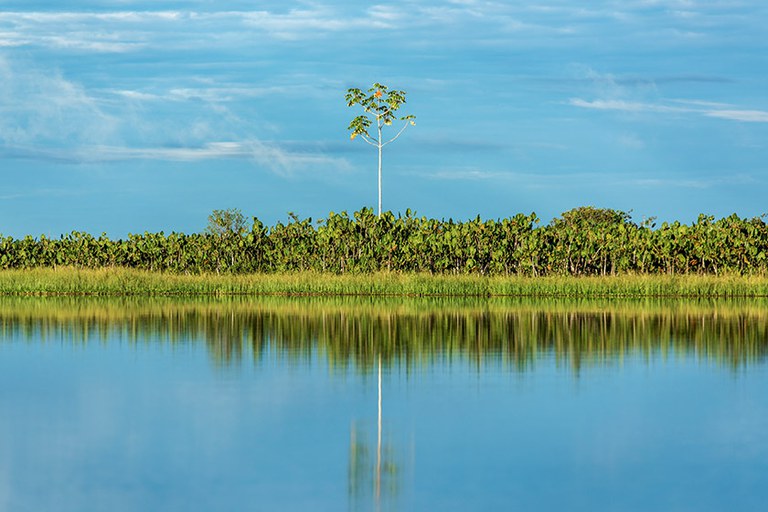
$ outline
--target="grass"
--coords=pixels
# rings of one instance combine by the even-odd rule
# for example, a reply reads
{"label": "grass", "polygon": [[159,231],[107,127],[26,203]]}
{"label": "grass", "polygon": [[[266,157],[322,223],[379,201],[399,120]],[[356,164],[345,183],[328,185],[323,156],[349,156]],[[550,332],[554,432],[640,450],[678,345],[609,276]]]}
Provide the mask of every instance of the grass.
{"label": "grass", "polygon": [[557,276],[553,277],[496,277],[385,273],[348,275],[336,275],[305,272],[297,273],[233,275],[184,275],[141,271],[123,268],[87,269],[66,268],[0,271],[0,295],[86,295],[109,296],[199,296],[244,295],[413,296],[476,297],[686,297],[768,297],[768,276],[633,275],[598,277]]}

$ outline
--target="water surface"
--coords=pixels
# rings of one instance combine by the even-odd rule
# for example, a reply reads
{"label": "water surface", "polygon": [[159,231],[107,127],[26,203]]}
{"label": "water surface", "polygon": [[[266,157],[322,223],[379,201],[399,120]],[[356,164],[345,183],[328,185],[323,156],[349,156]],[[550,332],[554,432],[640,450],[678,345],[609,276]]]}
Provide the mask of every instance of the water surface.
{"label": "water surface", "polygon": [[768,374],[768,309],[765,302],[583,301],[228,298],[199,300],[142,299],[0,298],[0,511],[238,510],[760,510],[768,500]]}

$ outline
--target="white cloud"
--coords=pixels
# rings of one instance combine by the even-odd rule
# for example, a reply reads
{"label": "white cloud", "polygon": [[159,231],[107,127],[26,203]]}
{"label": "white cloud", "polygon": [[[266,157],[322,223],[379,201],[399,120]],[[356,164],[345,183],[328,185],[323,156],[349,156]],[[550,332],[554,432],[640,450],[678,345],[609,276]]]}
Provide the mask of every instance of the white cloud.
{"label": "white cloud", "polygon": [[618,143],[623,147],[636,150],[644,149],[646,145],[642,139],[636,135],[632,134],[624,134],[618,137]]}
{"label": "white cloud", "polygon": [[704,107],[706,111],[706,109],[728,109],[733,107],[733,105],[728,103],[708,101],[704,100],[686,99],[674,99],[670,101],[675,103],[687,105],[691,105],[697,107]]}
{"label": "white cloud", "polygon": [[729,105],[723,103],[693,100],[673,100],[678,103],[691,105],[688,107],[681,107],[671,106],[660,103],[649,103],[618,100],[594,100],[590,101],[578,98],[572,98],[568,103],[576,107],[588,109],[618,111],[632,113],[646,112],[659,113],[688,113],[740,122],[763,123],[768,123],[768,111],[756,110],[740,110],[721,108]]}
{"label": "white cloud", "polygon": [[392,22],[397,22],[402,20],[406,17],[405,13],[391,5],[374,5],[368,9],[368,13],[371,18],[375,20],[378,20],[386,25],[386,26],[393,27]]}
{"label": "white cloud", "polygon": [[[284,40],[305,40],[342,32],[352,33],[360,31],[397,31],[410,34],[423,42],[435,42],[435,31],[442,33],[450,29],[453,37],[475,40],[478,33],[483,34],[484,45],[493,40],[507,40],[510,32],[526,31],[530,34],[550,37],[555,33],[570,34],[576,31],[567,17],[514,5],[487,1],[460,1],[447,4],[435,2],[349,6],[335,6],[316,3],[299,3],[300,7],[281,12],[274,10],[241,10],[203,11],[187,10],[87,12],[0,12],[0,46],[37,45],[47,47],[98,52],[121,52],[138,51],[144,48],[175,47],[184,48],[239,44],[265,34],[270,38]],[[447,26],[461,24],[463,28],[458,34]],[[212,37],[199,37],[208,33]]]}
{"label": "white cloud", "polygon": [[[207,2],[204,7],[187,2],[187,9],[141,10],[119,10],[102,12],[50,11],[18,11],[0,12],[0,47],[31,45],[98,52],[129,52],[148,47],[209,48],[213,45],[240,45],[257,37],[287,40],[305,40],[342,32],[387,30],[410,35],[408,42],[431,43],[445,40],[435,35],[448,33],[472,44],[513,41],[517,44],[553,44],[553,39],[583,36],[609,41],[614,38],[666,45],[672,33],[682,39],[718,37],[715,29],[749,28],[754,32],[763,28],[744,6],[725,2],[691,3],[670,1],[662,3],[598,1],[586,7],[562,0],[550,0],[543,5],[485,0],[457,0],[442,2],[436,1],[361,4],[294,1],[280,5],[285,9],[229,10],[226,2],[221,3],[223,11],[205,10],[212,6]],[[524,40],[517,37],[522,30],[528,37]],[[454,30],[459,23],[462,31]]]}
{"label": "white cloud", "polygon": [[0,47],[34,46],[85,51],[121,53],[151,48],[193,48],[235,44],[239,46],[261,34],[277,39],[290,40],[314,39],[325,34],[347,31],[396,29],[409,20],[421,22],[415,10],[406,11],[385,4],[341,10],[318,4],[305,5],[283,12],[269,10],[215,11],[210,12],[189,10],[86,12],[65,11],[53,12],[0,12]]}
{"label": "white cloud", "polygon": [[36,46],[102,53],[120,53],[141,50],[153,39],[150,35],[153,29],[181,18],[181,13],[161,11],[148,12],[109,12],[105,13],[81,12],[0,12],[0,27],[5,27],[4,31],[0,32],[0,46]]}
{"label": "white cloud", "polygon": [[97,100],[78,84],[68,80],[55,70],[45,70],[16,65],[0,55],[0,142],[10,145],[41,143],[54,144],[103,143],[114,136],[119,122],[116,118],[104,110]]}
{"label": "white cloud", "polygon": [[254,140],[237,142],[233,141],[212,142],[199,147],[171,148],[146,148],[100,147],[87,148],[82,153],[82,157],[107,160],[114,159],[120,160],[127,159],[144,159],[174,161],[194,161],[213,160],[230,158],[250,160],[279,174],[288,174],[314,166],[328,166],[333,165],[337,169],[349,169],[349,164],[343,159],[330,157],[322,154],[294,152],[286,150],[275,144]]}
{"label": "white cloud", "polygon": [[568,102],[573,106],[583,108],[601,110],[611,110],[627,112],[665,112],[669,113],[676,112],[690,112],[690,109],[669,106],[658,104],[620,100],[597,100],[589,101],[578,98],[573,98]]}
{"label": "white cloud", "polygon": [[[768,111],[752,109],[740,109],[732,104],[701,99],[674,98],[670,99],[660,97],[655,78],[629,77],[616,77],[610,74],[599,73],[590,68],[575,66],[576,73],[592,83],[597,99],[570,98],[568,104],[575,107],[586,109],[622,112],[626,113],[681,114],[699,115],[742,122],[768,122]],[[658,80],[664,82],[724,83],[728,81],[715,76],[680,75],[663,77]]]}
{"label": "white cloud", "polygon": [[279,175],[288,176],[294,173],[319,167],[332,168],[336,171],[349,171],[352,167],[346,159],[333,157],[317,152],[298,152],[288,150],[277,144],[254,140],[234,142],[230,141],[211,142],[198,147],[134,147],[99,145],[64,148],[50,148],[35,146],[17,146],[5,148],[6,156],[18,158],[65,161],[76,163],[87,163],[138,160],[147,160],[187,162],[195,162],[211,160],[234,159],[248,160]]}
{"label": "white cloud", "polygon": [[545,174],[533,171],[516,171],[484,170],[473,168],[458,168],[442,170],[435,172],[425,171],[411,173],[428,179],[450,181],[483,181],[514,182],[519,185],[529,187],[569,187],[575,184],[582,184],[589,181],[598,181],[605,183],[613,179],[613,175],[594,173],[582,173],[576,172],[564,174],[563,173]]}
{"label": "white cloud", "polygon": [[[222,159],[244,159],[282,175],[318,167],[346,170],[350,167],[345,159],[328,157],[320,151],[296,152],[253,136],[252,120],[243,120],[223,103],[234,96],[243,97],[276,93],[276,88],[253,89],[235,87],[171,88],[160,93],[121,89],[93,91],[67,79],[55,70],[38,68],[30,63],[15,63],[0,55],[0,148],[6,157],[63,161],[75,163],[132,160],[198,161]],[[193,108],[186,109],[174,119],[168,119],[143,106],[148,102],[153,105],[168,100],[183,102],[193,101]],[[222,135],[233,138],[228,141],[215,141]],[[259,123],[259,129],[269,129],[269,123]]]}
{"label": "white cloud", "polygon": [[113,90],[111,93],[130,100],[141,101],[157,101],[164,99],[160,96],[155,94],[139,91],[129,90]]}
{"label": "white cloud", "polygon": [[492,180],[505,178],[509,178],[511,175],[507,173],[480,170],[476,169],[458,169],[454,170],[445,170],[427,174],[426,177],[439,180],[456,180],[467,181]]}
{"label": "white cloud", "polygon": [[733,185],[752,185],[758,182],[751,175],[743,174],[735,174],[731,176],[680,179],[672,178],[638,178],[629,181],[629,184],[635,186],[659,188],[672,188],[705,189]]}
{"label": "white cloud", "polygon": [[706,116],[744,122],[768,123],[768,111],[752,110],[714,110],[705,112]]}

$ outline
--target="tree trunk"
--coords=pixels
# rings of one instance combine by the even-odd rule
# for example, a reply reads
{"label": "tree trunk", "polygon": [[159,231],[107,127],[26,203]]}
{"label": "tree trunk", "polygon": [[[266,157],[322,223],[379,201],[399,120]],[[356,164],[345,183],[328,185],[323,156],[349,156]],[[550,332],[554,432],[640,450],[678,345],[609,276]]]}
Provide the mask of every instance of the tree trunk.
{"label": "tree trunk", "polygon": [[378,216],[381,217],[382,209],[382,146],[382,128],[379,122],[378,131]]}

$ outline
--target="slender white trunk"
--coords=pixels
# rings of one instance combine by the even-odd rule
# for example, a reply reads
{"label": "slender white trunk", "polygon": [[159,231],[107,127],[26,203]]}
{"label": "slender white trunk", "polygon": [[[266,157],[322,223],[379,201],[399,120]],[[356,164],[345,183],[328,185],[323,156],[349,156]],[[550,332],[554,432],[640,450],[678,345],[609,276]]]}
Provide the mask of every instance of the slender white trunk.
{"label": "slender white trunk", "polygon": [[382,211],[382,146],[383,148],[382,139],[382,129],[381,122],[379,122],[378,127],[378,215],[380,218]]}

